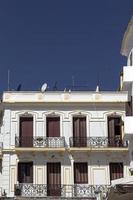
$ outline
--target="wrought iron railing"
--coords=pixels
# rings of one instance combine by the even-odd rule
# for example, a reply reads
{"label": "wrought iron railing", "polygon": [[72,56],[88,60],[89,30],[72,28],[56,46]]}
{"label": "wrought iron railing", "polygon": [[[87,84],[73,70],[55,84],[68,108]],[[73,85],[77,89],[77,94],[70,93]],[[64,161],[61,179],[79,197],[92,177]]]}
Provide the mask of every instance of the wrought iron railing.
{"label": "wrought iron railing", "polygon": [[33,147],[48,148],[61,148],[65,147],[65,137],[44,137],[40,136],[32,137],[20,137],[16,136],[15,139],[15,146],[18,147]]}
{"label": "wrought iron railing", "polygon": [[91,147],[95,148],[102,147],[127,147],[128,145],[128,141],[126,141],[122,140],[119,136],[117,137],[111,137],[113,138],[105,137],[70,137],[69,141],[70,143],[70,147]]}
{"label": "wrought iron railing", "polygon": [[53,185],[35,184],[26,183],[22,183],[20,184],[16,184],[15,187],[15,194],[16,196],[29,197],[45,197],[52,196],[52,197],[56,196],[67,198],[81,198],[82,196],[82,200],[84,198],[90,199],[88,198],[95,198],[99,195],[102,196],[102,199],[106,199],[108,195],[109,189],[110,187],[106,185],[91,185],[83,184],[65,185]]}

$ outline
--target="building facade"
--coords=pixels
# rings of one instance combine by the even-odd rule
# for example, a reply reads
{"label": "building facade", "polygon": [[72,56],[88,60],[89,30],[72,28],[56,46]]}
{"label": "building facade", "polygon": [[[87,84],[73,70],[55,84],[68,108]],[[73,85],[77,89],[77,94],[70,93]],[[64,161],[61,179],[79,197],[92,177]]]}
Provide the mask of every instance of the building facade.
{"label": "building facade", "polygon": [[[95,199],[100,200],[109,198],[112,184],[117,185],[117,183],[123,180],[132,178],[132,135],[133,131],[132,118],[132,96],[133,70],[132,66],[127,66],[123,68],[123,76],[121,76],[120,91],[108,92],[97,91],[93,92],[73,91],[53,91],[37,92],[9,91],[3,93],[2,101],[0,107],[0,188],[1,196],[20,198],[35,197],[36,199],[41,197],[47,199],[86,199],[90,200]],[[131,53],[128,51],[128,63],[132,64],[131,61]]]}
{"label": "building facade", "polygon": [[81,197],[94,197],[96,191],[92,192],[92,185],[103,185],[104,189],[110,184],[110,181],[116,178],[125,177],[129,175],[128,141],[124,139],[124,130],[123,123],[125,115],[125,104],[128,99],[127,92],[66,92],[47,92],[43,93],[39,92],[4,92],[3,97],[4,114],[3,115],[3,125],[1,129],[3,133],[2,178],[2,186],[8,196],[14,196],[14,187],[17,195],[27,196],[39,196],[43,197],[48,196]]}

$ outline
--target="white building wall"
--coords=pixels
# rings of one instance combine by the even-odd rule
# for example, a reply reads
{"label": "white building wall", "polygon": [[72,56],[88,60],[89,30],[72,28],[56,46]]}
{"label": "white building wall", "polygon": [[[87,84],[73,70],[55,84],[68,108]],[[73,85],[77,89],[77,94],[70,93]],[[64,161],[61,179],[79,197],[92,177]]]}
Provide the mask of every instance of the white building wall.
{"label": "white building wall", "polygon": [[116,154],[112,152],[85,152],[71,153],[67,150],[61,153],[51,152],[46,152],[17,153],[12,150],[15,148],[15,135],[19,136],[19,117],[25,114],[33,115],[34,121],[34,136],[46,136],[46,117],[51,115],[60,116],[61,131],[61,136],[64,136],[66,141],[67,147],[69,147],[69,137],[72,137],[72,120],[73,116],[86,116],[87,122],[87,136],[93,136],[91,137],[100,136],[107,136],[107,116],[111,114],[117,114],[121,115],[124,120],[125,113],[125,107],[124,103],[109,103],[105,104],[101,103],[97,104],[93,104],[87,103],[89,104],[68,105],[62,104],[58,105],[54,104],[50,106],[46,105],[40,106],[31,105],[27,106],[21,104],[21,106],[13,105],[9,108],[5,108],[4,114],[3,123],[1,130],[3,130],[3,137],[4,147],[5,153],[3,154],[2,169],[2,184],[3,190],[5,190],[8,196],[14,196],[14,186],[17,182],[17,168],[18,162],[25,162],[32,161],[34,162],[33,175],[33,182],[36,184],[47,184],[47,162],[61,162],[61,180],[62,184],[74,184],[73,165],[74,162],[88,162],[88,184],[110,184],[109,169],[109,162],[124,162],[124,176],[127,176],[128,172],[129,162],[128,157],[128,153],[122,154],[119,152]]}

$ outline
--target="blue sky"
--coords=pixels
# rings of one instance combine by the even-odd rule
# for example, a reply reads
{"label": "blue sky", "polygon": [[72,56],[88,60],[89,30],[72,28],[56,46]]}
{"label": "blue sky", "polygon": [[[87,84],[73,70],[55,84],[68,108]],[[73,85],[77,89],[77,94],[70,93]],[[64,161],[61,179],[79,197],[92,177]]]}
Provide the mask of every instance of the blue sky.
{"label": "blue sky", "polygon": [[128,23],[133,13],[133,1],[131,0],[76,0],[31,0],[5,0],[0,2],[0,92],[7,89],[7,73],[10,68],[10,88],[15,90],[20,83],[22,84],[22,90],[39,90],[41,86],[46,81],[50,89],[52,89],[56,81],[58,89],[63,89],[72,85],[72,77],[74,77],[74,84],[77,86],[86,86],[90,90],[95,90],[98,80],[101,90],[117,90],[119,83],[119,75],[124,65],[126,65],[126,59],[120,55],[121,42]]}

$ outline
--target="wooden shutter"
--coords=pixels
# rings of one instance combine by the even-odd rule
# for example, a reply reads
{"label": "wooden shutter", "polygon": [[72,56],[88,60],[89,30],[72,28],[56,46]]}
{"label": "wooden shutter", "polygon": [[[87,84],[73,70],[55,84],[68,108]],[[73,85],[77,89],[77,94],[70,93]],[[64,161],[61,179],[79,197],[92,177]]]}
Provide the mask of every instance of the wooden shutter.
{"label": "wooden shutter", "polygon": [[109,146],[118,146],[122,145],[122,140],[121,142],[122,136],[122,132],[121,117],[119,116],[111,116],[109,117],[108,118],[108,134],[109,142]]}
{"label": "wooden shutter", "polygon": [[60,117],[47,117],[47,137],[60,137]]}
{"label": "wooden shutter", "polygon": [[20,146],[25,147],[32,147],[33,145],[33,117],[20,117]]}
{"label": "wooden shutter", "polygon": [[88,164],[86,163],[74,163],[74,184],[87,184],[88,182]]}
{"label": "wooden shutter", "polygon": [[123,178],[123,163],[111,163],[109,164],[110,172],[110,180],[115,180],[116,179]]}
{"label": "wooden shutter", "polygon": [[82,147],[86,146],[87,139],[85,138],[87,137],[86,134],[86,117],[74,117],[73,120],[73,140],[74,146]]}
{"label": "wooden shutter", "polygon": [[18,164],[18,179],[19,183],[33,183],[33,162],[25,163],[21,162],[19,163]]}
{"label": "wooden shutter", "polygon": [[108,117],[108,137],[110,138],[114,138],[115,134],[115,131],[114,126],[115,122],[113,117]]}
{"label": "wooden shutter", "polygon": [[47,195],[50,196],[60,196],[61,194],[61,163],[47,163]]}

